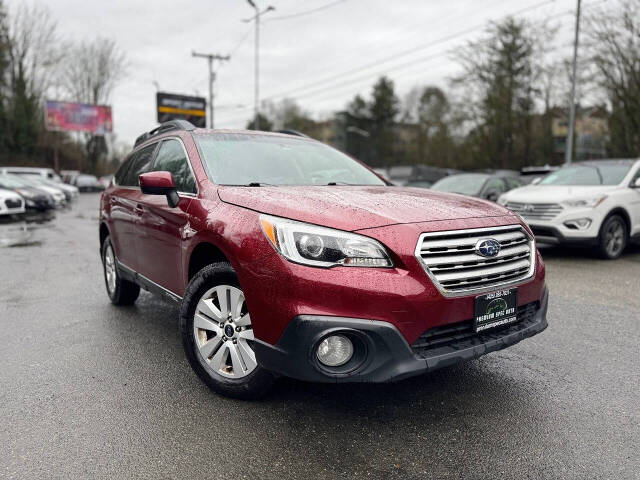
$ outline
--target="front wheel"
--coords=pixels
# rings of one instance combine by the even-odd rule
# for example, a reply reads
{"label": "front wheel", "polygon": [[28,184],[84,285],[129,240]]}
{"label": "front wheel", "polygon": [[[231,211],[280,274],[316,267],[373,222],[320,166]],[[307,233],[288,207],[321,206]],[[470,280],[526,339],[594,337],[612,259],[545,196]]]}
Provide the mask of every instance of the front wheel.
{"label": "front wheel", "polygon": [[253,399],[258,398],[267,392],[274,380],[274,376],[269,372],[258,365],[253,348],[254,337],[250,315],[237,276],[229,263],[223,262],[204,267],[190,282],[182,302],[180,317],[181,334],[186,355],[194,371],[211,389],[226,396],[244,399]]}
{"label": "front wheel", "polygon": [[601,256],[606,259],[615,259],[619,257],[626,247],[628,236],[626,223],[622,217],[618,215],[612,215],[605,220],[600,230],[598,250]]}

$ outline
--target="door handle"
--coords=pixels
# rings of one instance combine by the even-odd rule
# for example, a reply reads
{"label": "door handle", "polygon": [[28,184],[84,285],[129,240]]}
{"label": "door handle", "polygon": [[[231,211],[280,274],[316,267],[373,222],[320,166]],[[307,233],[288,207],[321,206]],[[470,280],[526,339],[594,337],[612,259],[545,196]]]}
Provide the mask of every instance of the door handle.
{"label": "door handle", "polygon": [[142,215],[144,211],[144,209],[141,204],[137,204],[134,208],[134,210],[137,214]]}

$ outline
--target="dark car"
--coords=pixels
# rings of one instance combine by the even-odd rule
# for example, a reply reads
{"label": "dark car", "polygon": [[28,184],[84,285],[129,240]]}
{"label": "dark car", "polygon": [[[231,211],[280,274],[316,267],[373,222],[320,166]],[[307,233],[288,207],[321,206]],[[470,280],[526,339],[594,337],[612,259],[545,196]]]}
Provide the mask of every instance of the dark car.
{"label": "dark car", "polygon": [[12,175],[0,175],[0,188],[12,190],[22,196],[25,201],[25,207],[29,210],[43,211],[53,209],[56,207],[53,197],[45,191],[31,185],[18,176]]}
{"label": "dark car", "polygon": [[114,305],[135,303],[141,286],[179,304],[182,342],[191,367],[209,387],[226,395],[247,398],[263,394],[278,375],[319,382],[387,382],[406,378],[501,349],[545,330],[548,295],[545,285],[545,268],[528,228],[516,214],[498,205],[424,189],[389,186],[366,166],[321,142],[298,136],[261,132],[197,129],[185,121],[172,121],[140,137],[100,199],[99,234],[107,294]]}
{"label": "dark car", "polygon": [[432,190],[451,193],[456,193],[484,199],[496,202],[500,195],[510,190],[521,186],[522,184],[518,177],[500,173],[496,174],[484,173],[463,173],[449,176],[442,179],[431,186]]}

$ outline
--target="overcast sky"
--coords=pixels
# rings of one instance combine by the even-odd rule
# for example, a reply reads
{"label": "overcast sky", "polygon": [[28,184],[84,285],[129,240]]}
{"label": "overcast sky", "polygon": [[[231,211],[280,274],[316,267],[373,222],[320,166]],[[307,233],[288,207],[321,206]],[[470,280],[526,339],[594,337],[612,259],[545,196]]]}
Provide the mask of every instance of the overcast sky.
{"label": "overcast sky", "polygon": [[[415,85],[433,84],[444,86],[457,67],[450,52],[481,34],[485,23],[511,14],[537,21],[550,17],[562,26],[558,43],[568,55],[573,26],[570,11],[575,8],[575,0],[276,0],[255,0],[261,8],[272,5],[277,9],[266,14],[261,25],[261,98],[266,99],[293,98],[317,119],[343,107],[357,92],[368,96],[377,77],[385,73],[394,80],[400,97]],[[90,39],[98,35],[114,38],[128,56],[128,72],[112,95],[114,129],[118,139],[132,143],[137,135],[155,126],[155,81],[162,91],[207,96],[208,78],[206,60],[191,57],[191,50],[231,55],[231,61],[217,66],[216,99],[216,127],[243,127],[252,115],[253,101],[254,36],[253,24],[241,21],[252,16],[253,10],[245,0],[195,0],[189,1],[149,0],[49,0],[41,3],[47,5],[65,38]],[[20,0],[9,0],[9,6],[15,6]],[[582,4],[600,3],[596,0],[585,0]]]}

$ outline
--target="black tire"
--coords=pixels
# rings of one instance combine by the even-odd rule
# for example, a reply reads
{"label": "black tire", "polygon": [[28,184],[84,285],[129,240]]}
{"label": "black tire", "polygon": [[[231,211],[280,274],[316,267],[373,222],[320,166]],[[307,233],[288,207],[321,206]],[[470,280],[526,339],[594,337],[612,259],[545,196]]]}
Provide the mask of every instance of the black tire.
{"label": "black tire", "polygon": [[120,275],[116,267],[115,270],[115,287],[111,291],[107,277],[107,269],[105,257],[107,250],[110,249],[113,251],[113,246],[108,235],[103,242],[101,255],[103,266],[103,274],[107,293],[111,301],[115,305],[122,306],[131,305],[136,301],[139,295],[140,291],[139,285],[124,279]]}
{"label": "black tire", "polygon": [[[600,229],[598,240],[598,252],[601,257],[605,259],[616,259],[623,253],[628,243],[629,235],[628,229],[625,221],[620,215],[614,214],[605,219]],[[615,236],[616,240],[612,243],[612,236]]]}
{"label": "black tire", "polygon": [[187,287],[180,309],[180,327],[184,349],[188,360],[192,368],[202,381],[217,393],[229,397],[246,400],[258,399],[266,394],[272,385],[275,379],[274,375],[259,365],[252,371],[242,378],[232,379],[219,374],[207,365],[199,352],[194,335],[194,319],[198,303],[208,290],[216,286],[229,285],[241,289],[237,275],[229,263],[225,262],[220,262],[205,267],[194,276]]}

